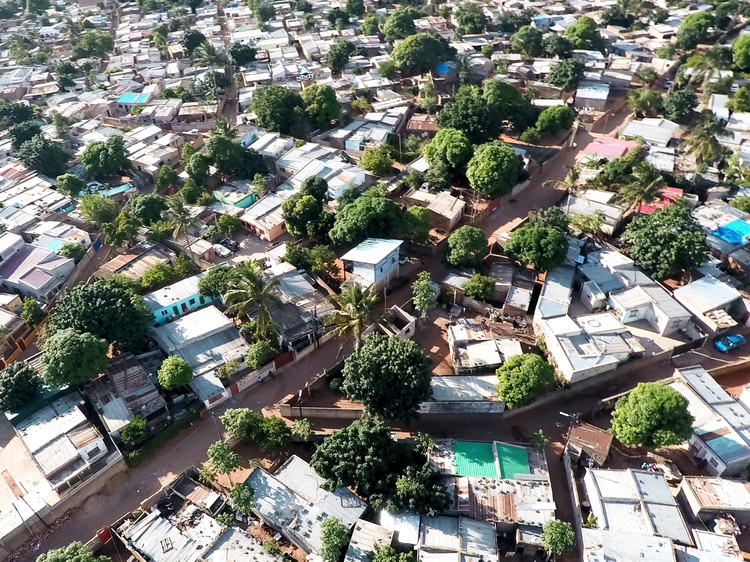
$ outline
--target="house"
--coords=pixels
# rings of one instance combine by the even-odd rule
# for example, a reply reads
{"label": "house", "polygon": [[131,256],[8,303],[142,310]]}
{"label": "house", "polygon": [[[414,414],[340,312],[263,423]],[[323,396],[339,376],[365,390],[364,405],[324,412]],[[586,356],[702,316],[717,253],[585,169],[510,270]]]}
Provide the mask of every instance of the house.
{"label": "house", "polygon": [[610,91],[609,84],[582,81],[577,88],[573,107],[577,110],[590,110],[605,111]]}
{"label": "house", "polygon": [[290,349],[299,350],[313,343],[323,335],[323,318],[333,312],[335,308],[325,296],[313,287],[312,280],[298,270],[294,270],[277,276],[279,284],[275,291],[281,299],[280,305],[271,307],[270,313],[280,330],[280,335]]}
{"label": "house", "polygon": [[706,239],[712,255],[718,258],[724,263],[738,276],[746,280],[750,271],[750,251],[747,247],[750,237],[750,215],[729,205],[720,199],[713,199],[698,207],[692,213],[693,217],[706,233]]}
{"label": "house", "polygon": [[582,151],[583,157],[578,161],[582,164],[589,160],[600,160],[605,159],[608,161],[621,157],[630,150],[638,146],[638,142],[622,139],[618,139],[607,136],[600,136],[593,139]]}
{"label": "house", "polygon": [[732,312],[738,315],[744,313],[741,293],[733,287],[711,276],[708,275],[676,289],[673,294],[674,298],[695,316],[702,328],[711,334],[721,333],[737,325],[737,320],[733,317]]}
{"label": "house", "polygon": [[444,191],[433,193],[419,189],[410,189],[403,197],[404,201],[412,205],[417,205],[426,208],[430,214],[429,222],[432,227],[439,229],[447,233],[456,228],[462,219],[466,204],[465,201],[455,197]]}
{"label": "house", "polygon": [[[750,484],[744,479],[734,479],[698,476],[685,476],[681,482],[678,497],[685,506],[690,515],[698,521],[718,527],[716,519],[726,519],[728,515],[738,524],[745,526],[750,522]],[[739,535],[739,529],[731,529]]]}
{"label": "house", "polygon": [[583,562],[630,562],[638,560],[644,562],[676,562],[674,546],[671,540],[661,537],[639,536],[629,532],[618,532],[596,528],[585,528],[581,529],[583,544]]}
{"label": "house", "polygon": [[144,300],[153,313],[156,325],[158,325],[193,311],[204,305],[213,303],[216,299],[199,294],[198,285],[199,281],[204,277],[204,273],[197,274],[157,290],[144,296]]}
{"label": "house", "polygon": [[[447,439],[437,441],[434,449],[429,455],[429,463],[443,475],[452,501],[445,513],[490,524],[496,534],[516,532],[521,524],[539,530],[546,522],[555,518],[555,507],[546,458],[543,450],[522,445],[499,442],[473,442]],[[420,531],[420,545],[426,546],[424,539]]]}
{"label": "house", "polygon": [[86,418],[83,398],[79,392],[75,391],[59,396],[49,403],[25,415],[20,414],[10,419],[16,431],[46,479],[55,491],[61,492],[76,486],[97,470],[97,463],[110,454],[104,439],[95,426]]}
{"label": "house", "polygon": [[737,401],[731,396],[700,366],[677,369],[672,381],[667,384],[687,399],[689,411],[693,417],[693,434],[688,441],[688,453],[702,469],[712,475],[723,476],[733,476],[739,474],[750,462],[750,411],[742,401]]}
{"label": "house", "polygon": [[168,356],[178,355],[188,362],[196,376],[216,369],[231,359],[242,358],[246,347],[244,340],[240,337],[234,323],[212,305],[182,316],[171,322],[152,328],[152,334],[157,344]]}
{"label": "house", "polygon": [[566,315],[535,321],[535,325],[543,338],[549,354],[553,358],[556,370],[563,378],[571,383],[575,383],[596,375],[614,370],[619,364],[644,353],[644,348],[616,317],[607,312],[572,318]]}
{"label": "house", "polygon": [[121,274],[135,281],[139,281],[145,271],[157,264],[171,265],[176,257],[176,253],[168,248],[156,242],[146,241],[137,244],[129,249],[127,253],[116,257],[106,263],[95,273],[98,278],[108,278],[115,274]]}
{"label": "house", "polygon": [[502,413],[505,409],[505,403],[498,398],[496,389],[497,377],[494,373],[484,375],[438,376],[431,376],[430,384],[432,391],[432,397],[420,405],[420,413],[431,414],[453,414],[460,415],[470,413],[474,414],[481,413],[493,414]]}
{"label": "house", "polygon": [[137,416],[145,420],[150,431],[158,430],[169,421],[170,415],[165,401],[134,355],[127,353],[110,360],[103,375],[86,385],[86,393],[91,400],[105,428],[111,437],[119,438],[123,428]]}
{"label": "house", "polygon": [[0,237],[0,284],[7,289],[15,292],[24,297],[32,297],[41,302],[48,302],[52,300],[64,283],[68,279],[75,269],[75,262],[71,259],[57,256],[53,251],[26,243],[21,236],[6,231]]}
{"label": "house", "polygon": [[579,193],[567,195],[560,204],[560,208],[569,216],[580,215],[588,216],[598,212],[602,218],[600,229],[603,233],[613,235],[619,228],[627,210],[617,203],[617,193],[605,191],[589,189]]}
{"label": "house", "polygon": [[389,285],[399,274],[399,248],[403,244],[403,240],[395,240],[368,238],[340,258],[344,263],[344,271],[349,273],[348,281],[356,283],[364,289],[370,289],[377,292]]}
{"label": "house", "polygon": [[601,468],[608,458],[613,439],[613,434],[595,426],[581,422],[576,422],[571,427],[568,434],[568,438],[566,442],[565,449],[573,461],[579,463],[583,460],[589,459]]}
{"label": "house", "polygon": [[329,491],[324,488],[324,480],[303,460],[293,454],[273,475],[260,468],[255,468],[245,482],[255,491],[254,513],[270,526],[281,533],[294,544],[306,552],[320,553],[321,545],[321,523],[328,517],[337,517],[349,531],[358,522],[368,505],[352,492],[344,487]]}
{"label": "house", "polygon": [[417,546],[417,557],[420,562],[438,562],[443,560],[476,559],[491,562],[498,562],[497,539],[497,532],[492,524],[465,517],[454,517],[438,516],[434,517],[422,516],[420,524],[419,542]]}
{"label": "house", "polygon": [[371,553],[375,552],[379,548],[391,546],[394,533],[374,523],[361,519],[356,522],[346,554],[344,562],[369,562]]}
{"label": "house", "polygon": [[472,319],[460,319],[447,326],[449,349],[456,375],[474,375],[488,373],[494,373],[496,369],[510,357],[523,353],[520,342],[506,325],[482,322],[481,324]]}
{"label": "house", "polygon": [[620,138],[642,138],[647,144],[659,147],[665,147],[672,141],[680,127],[677,123],[672,122],[662,118],[646,118],[639,120],[633,120],[627,123],[620,132]]}
{"label": "house", "polygon": [[625,324],[645,320],[661,335],[669,335],[687,327],[691,323],[692,315],[675,300],[667,291],[657,284],[653,283],[646,285],[635,285],[609,294],[608,301],[616,316]]}
{"label": "house", "polygon": [[688,546],[693,545],[692,537],[683,518],[682,513],[673,496],[663,474],[656,472],[629,469],[621,470],[607,470],[588,468],[584,476],[583,481],[586,496],[590,504],[592,514],[596,517],[597,528],[610,531],[665,538]]}
{"label": "house", "polygon": [[292,193],[288,191],[267,195],[246,209],[244,213],[239,217],[241,225],[249,231],[259,236],[262,240],[273,241],[284,233],[286,229],[281,205]]}

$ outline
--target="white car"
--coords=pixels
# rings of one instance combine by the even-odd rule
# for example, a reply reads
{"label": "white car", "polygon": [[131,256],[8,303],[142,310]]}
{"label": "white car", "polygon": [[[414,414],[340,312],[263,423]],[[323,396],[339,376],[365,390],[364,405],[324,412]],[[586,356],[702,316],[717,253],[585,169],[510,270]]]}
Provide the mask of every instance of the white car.
{"label": "white car", "polygon": [[228,257],[231,255],[231,251],[222,245],[220,244],[214,244],[213,247],[216,253],[217,254],[221,257]]}

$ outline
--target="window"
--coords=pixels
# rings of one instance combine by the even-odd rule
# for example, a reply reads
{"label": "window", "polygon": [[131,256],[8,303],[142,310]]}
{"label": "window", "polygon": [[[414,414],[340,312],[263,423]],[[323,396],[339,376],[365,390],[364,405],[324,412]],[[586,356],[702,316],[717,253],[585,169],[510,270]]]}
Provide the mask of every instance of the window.
{"label": "window", "polygon": [[715,458],[711,457],[709,460],[710,464],[714,466],[714,467],[718,467],[718,462]]}
{"label": "window", "polygon": [[189,304],[192,305],[194,305],[196,301],[196,300],[197,299],[193,298],[189,300]]}
{"label": "window", "polygon": [[168,311],[166,310],[162,310],[161,313],[162,316],[166,316],[168,313]]}
{"label": "window", "polygon": [[380,270],[379,270],[381,274],[383,271],[383,267],[380,267]]}
{"label": "window", "polygon": [[101,450],[98,445],[87,452],[87,455],[89,459],[93,458],[101,452]]}

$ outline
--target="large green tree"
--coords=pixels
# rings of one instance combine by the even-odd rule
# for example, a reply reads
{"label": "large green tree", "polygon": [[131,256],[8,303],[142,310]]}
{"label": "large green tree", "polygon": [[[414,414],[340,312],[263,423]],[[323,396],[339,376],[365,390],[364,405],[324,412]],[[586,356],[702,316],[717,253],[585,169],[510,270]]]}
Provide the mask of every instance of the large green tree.
{"label": "large green tree", "polygon": [[542,54],[543,48],[543,33],[532,26],[528,25],[522,27],[514,34],[510,38],[511,47],[515,52],[519,52],[531,57],[536,57]]}
{"label": "large green tree", "polygon": [[81,164],[85,167],[88,173],[96,177],[108,177],[113,176],[120,172],[130,168],[130,162],[122,135],[112,135],[104,142],[96,141],[87,145],[80,157]]}
{"label": "large green tree", "polygon": [[677,39],[677,46],[684,50],[690,50],[695,48],[698,44],[706,41],[709,37],[709,30],[714,23],[712,15],[705,11],[702,11],[690,14],[684,18],[678,30]]}
{"label": "large green tree", "polygon": [[313,237],[316,231],[316,225],[318,218],[323,214],[323,207],[320,201],[316,200],[313,196],[297,193],[283,202],[282,207],[283,215],[288,232],[293,236],[302,237]]}
{"label": "large green tree", "polygon": [[336,243],[357,243],[369,237],[389,237],[401,231],[403,224],[403,219],[401,210],[396,203],[384,197],[367,197],[360,197],[340,210],[336,215],[334,226],[330,233],[331,240]]}
{"label": "large green tree", "polygon": [[566,106],[552,106],[542,111],[537,120],[536,127],[540,132],[547,132],[555,134],[562,130],[566,130],[571,127],[575,119],[575,114],[573,110]]}
{"label": "large green tree", "polygon": [[422,74],[431,70],[442,60],[451,54],[446,42],[441,38],[431,33],[426,32],[410,35],[397,45],[392,52],[392,59],[403,73],[411,75]]}
{"label": "large green tree", "polygon": [[458,9],[454,12],[454,17],[459,26],[458,31],[462,34],[481,34],[485,29],[488,22],[487,18],[483,12],[483,8],[479,5],[473,2],[463,2],[458,5]]}
{"label": "large green tree", "polygon": [[388,420],[401,420],[408,422],[416,417],[420,404],[433,396],[430,384],[431,374],[431,361],[413,341],[376,334],[368,336],[362,347],[346,359],[343,371],[344,379],[343,389],[350,399],[362,402],[367,413]]}
{"label": "large green tree", "polygon": [[480,144],[496,138],[502,130],[502,120],[504,116],[499,112],[496,104],[486,98],[481,89],[473,86],[463,85],[459,90],[454,100],[446,105],[437,115],[437,125],[441,128],[449,128],[461,130],[473,144]]}
{"label": "large green tree", "polygon": [[424,146],[423,153],[428,163],[432,166],[442,165],[452,173],[463,168],[469,161],[473,154],[474,150],[470,140],[463,131],[457,129],[445,128],[438,131],[434,138],[429,143]]}
{"label": "large green tree", "polygon": [[198,286],[199,294],[205,297],[212,298],[217,298],[223,295],[228,289],[231,283],[231,277],[235,269],[228,266],[216,266],[208,270],[205,274],[198,282]]}
{"label": "large green tree", "polygon": [[536,270],[540,272],[550,271],[562,263],[567,253],[568,243],[565,233],[555,228],[541,226],[529,225],[517,229],[513,231],[505,247],[505,253],[511,259],[519,262],[524,265],[533,265]]}
{"label": "large green tree", "polygon": [[20,145],[18,152],[18,159],[26,166],[43,175],[54,178],[64,173],[66,164],[69,158],[68,154],[62,147],[42,135],[38,135]]}
{"label": "large green tree", "polygon": [[666,118],[679,123],[684,122],[692,112],[694,108],[698,105],[698,99],[692,87],[687,86],[685,87],[672,90],[665,95],[663,102],[663,111]]}
{"label": "large green tree", "polygon": [[142,195],[138,194],[132,197],[130,204],[130,208],[133,215],[140,220],[143,225],[149,226],[154,222],[161,220],[162,214],[167,210],[168,206],[167,200],[163,197],[157,194],[150,194]]}
{"label": "large green tree", "polygon": [[147,340],[148,331],[153,323],[153,314],[139,295],[112,282],[100,281],[93,284],[80,284],[69,289],[61,296],[50,314],[49,327],[50,336],[60,330],[72,328],[80,332],[88,332],[113,344],[116,351],[129,351],[138,352],[142,350]]}
{"label": "large green tree", "polygon": [[509,357],[496,371],[498,378],[497,389],[498,395],[505,403],[508,408],[518,408],[533,403],[540,394],[547,392],[554,387],[554,375],[552,367],[539,355],[528,353]]}
{"label": "large green tree", "polygon": [[488,105],[488,109],[495,118],[499,118],[501,122],[510,121],[519,131],[535,125],[539,110],[527,100],[515,86],[500,80],[489,80],[482,88],[483,96]]}
{"label": "large green tree", "polygon": [[102,372],[108,361],[107,353],[109,349],[108,341],[86,332],[79,332],[70,328],[55,331],[53,335],[45,340],[43,350],[42,360],[45,366],[44,373],[45,380],[48,384],[59,387],[67,385],[75,385],[87,383]]}
{"label": "large green tree", "polygon": [[547,82],[553,85],[566,90],[574,89],[578,82],[583,76],[585,65],[579,60],[570,58],[561,60],[552,67],[550,72],[546,79]]}
{"label": "large green tree", "polygon": [[417,279],[412,285],[414,307],[422,313],[422,317],[425,318],[428,311],[437,307],[437,292],[432,283],[429,271],[422,271],[417,274]]}
{"label": "large green tree", "polygon": [[387,40],[392,42],[397,40],[404,39],[416,33],[413,14],[412,10],[397,10],[390,14],[386,19],[383,26],[383,32]]}
{"label": "large green tree", "polygon": [[23,143],[42,133],[41,128],[37,122],[31,120],[12,125],[8,130],[8,133],[11,141],[11,145],[14,150],[18,150]]}
{"label": "large green tree", "polygon": [[315,84],[305,88],[302,92],[302,98],[306,106],[306,110],[317,126],[323,126],[328,124],[339,117],[341,113],[341,106],[337,100],[334,90],[328,85],[321,85]]}
{"label": "large green tree", "polygon": [[691,216],[691,207],[683,202],[677,202],[644,216],[638,217],[627,226],[621,240],[629,246],[631,258],[650,275],[660,280],[686,269],[699,266],[705,261],[709,251],[705,234]]}
{"label": "large green tree", "polygon": [[484,194],[490,198],[498,197],[509,193],[517,181],[520,165],[520,160],[511,146],[502,141],[498,140],[479,146],[467,167],[466,175],[472,188]]}
{"label": "large green tree", "polygon": [[85,182],[78,177],[72,174],[67,173],[57,176],[55,183],[55,189],[59,192],[69,196],[77,196],[85,186]]}
{"label": "large green tree", "polygon": [[603,50],[604,46],[604,41],[598,31],[596,23],[590,18],[583,16],[578,18],[574,24],[566,29],[565,33],[565,37],[570,40],[576,49],[580,49]]}
{"label": "large green tree", "polygon": [[563,556],[571,552],[575,546],[576,542],[576,536],[570,523],[563,521],[554,519],[543,523],[542,541],[546,550],[554,556]]}
{"label": "large green tree", "polygon": [[0,409],[4,412],[15,411],[29,402],[37,393],[41,385],[36,371],[25,361],[17,361],[5,367],[0,373]]}
{"label": "large green tree", "polygon": [[740,35],[733,43],[733,64],[743,72],[750,72],[750,34]]}
{"label": "large green tree", "polygon": [[619,399],[612,415],[612,430],[620,442],[627,445],[640,445],[649,449],[656,449],[660,447],[680,444],[690,438],[694,419],[688,409],[688,402],[680,393],[671,387],[657,383],[640,383],[627,395]]}
{"label": "large green tree", "polygon": [[188,385],[192,381],[193,377],[192,367],[182,358],[175,356],[170,356],[165,359],[158,371],[158,377],[159,385],[166,390],[170,390]]}
{"label": "large green tree", "polygon": [[476,269],[480,266],[488,252],[488,242],[486,236],[480,229],[468,225],[464,225],[451,234],[448,239],[445,259],[448,264],[455,267],[471,267]]}
{"label": "large green tree", "polygon": [[391,174],[393,167],[393,159],[390,152],[390,148],[386,145],[382,144],[374,147],[367,147],[361,156],[360,163],[363,168],[374,175],[380,177],[387,176]]}
{"label": "large green tree", "polygon": [[268,130],[289,134],[294,129],[300,125],[300,118],[304,116],[303,110],[304,104],[300,95],[292,90],[281,85],[268,85],[257,89],[250,105],[250,110],[256,114],[258,125]]}
{"label": "large green tree", "polygon": [[[338,41],[332,45],[325,58],[326,65],[330,68],[332,73],[339,74],[346,66],[349,61],[350,56],[354,50],[354,45],[347,41]],[[315,87],[316,85],[310,86]]]}
{"label": "large green tree", "polygon": [[228,54],[234,66],[244,66],[255,60],[256,54],[256,48],[248,44],[237,42],[230,43],[228,50]]}

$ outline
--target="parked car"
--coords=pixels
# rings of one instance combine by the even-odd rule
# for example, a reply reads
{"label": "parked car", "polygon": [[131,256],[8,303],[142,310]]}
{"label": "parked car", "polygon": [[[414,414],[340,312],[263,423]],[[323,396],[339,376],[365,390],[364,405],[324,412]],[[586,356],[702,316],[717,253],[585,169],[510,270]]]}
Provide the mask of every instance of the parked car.
{"label": "parked car", "polygon": [[221,239],[218,243],[233,252],[236,252],[239,247],[239,243],[231,238],[226,237]]}
{"label": "parked car", "polygon": [[736,334],[723,337],[715,341],[714,346],[717,351],[724,353],[730,352],[738,349],[742,347],[746,344],[746,339],[742,335]]}
{"label": "parked car", "polygon": [[221,244],[217,244],[219,243],[213,245],[214,251],[215,249],[216,254],[223,258],[231,256],[231,251]]}

